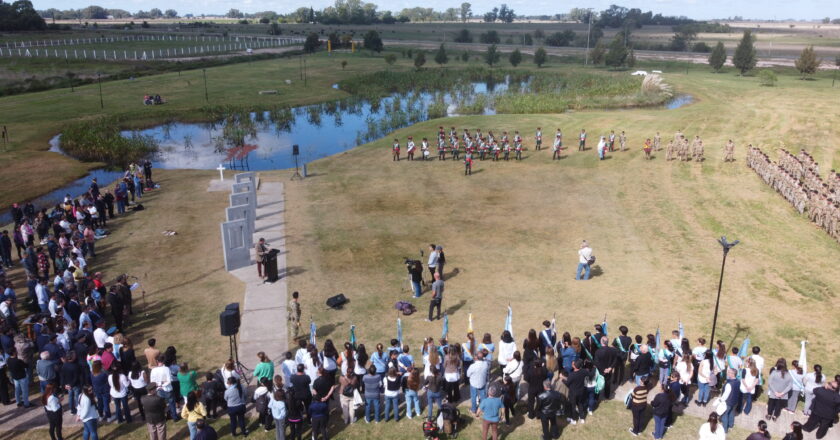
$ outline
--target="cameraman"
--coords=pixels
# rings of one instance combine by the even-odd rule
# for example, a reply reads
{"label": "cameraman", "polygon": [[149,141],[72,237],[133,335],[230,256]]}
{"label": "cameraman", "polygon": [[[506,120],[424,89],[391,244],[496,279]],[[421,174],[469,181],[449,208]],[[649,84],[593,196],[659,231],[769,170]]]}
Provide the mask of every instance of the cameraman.
{"label": "cameraman", "polygon": [[407,260],[406,263],[409,274],[411,278],[411,282],[414,293],[414,298],[419,298],[422,293],[421,285],[422,281],[422,274],[423,270],[421,261],[416,260]]}

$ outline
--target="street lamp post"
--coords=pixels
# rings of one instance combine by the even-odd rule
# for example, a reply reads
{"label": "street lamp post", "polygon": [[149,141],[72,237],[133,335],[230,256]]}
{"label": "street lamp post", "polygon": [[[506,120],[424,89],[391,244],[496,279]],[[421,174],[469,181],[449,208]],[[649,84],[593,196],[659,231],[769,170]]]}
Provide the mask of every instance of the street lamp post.
{"label": "street lamp post", "polygon": [[590,42],[591,30],[591,28],[592,8],[587,8],[588,24],[587,41],[587,45],[585,55],[585,65],[588,65],[588,58]]}
{"label": "street lamp post", "polygon": [[723,256],[717,296],[713,321],[713,326],[709,343],[710,348],[715,342],[715,338],[716,324],[718,316],[719,306],[726,258],[730,249],[739,243],[739,239],[732,242],[728,242],[725,236],[723,236],[717,241],[721,244],[723,251]]}

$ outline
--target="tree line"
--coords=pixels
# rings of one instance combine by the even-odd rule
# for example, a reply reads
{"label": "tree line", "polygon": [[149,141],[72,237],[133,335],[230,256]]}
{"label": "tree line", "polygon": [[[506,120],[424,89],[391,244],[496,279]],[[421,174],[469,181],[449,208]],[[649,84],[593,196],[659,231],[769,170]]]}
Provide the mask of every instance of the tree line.
{"label": "tree line", "polygon": [[46,24],[44,20],[37,12],[29,0],[19,0],[12,3],[5,3],[0,0],[0,31],[46,30]]}

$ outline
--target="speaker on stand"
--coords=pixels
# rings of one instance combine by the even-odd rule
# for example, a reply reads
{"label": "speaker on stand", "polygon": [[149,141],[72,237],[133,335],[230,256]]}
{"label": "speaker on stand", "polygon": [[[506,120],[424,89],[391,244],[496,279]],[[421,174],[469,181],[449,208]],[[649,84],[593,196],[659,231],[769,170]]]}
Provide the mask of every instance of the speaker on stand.
{"label": "speaker on stand", "polygon": [[299,158],[300,150],[299,145],[295,144],[292,147],[292,154],[295,160],[295,172],[291,178],[291,180],[303,180],[303,176],[300,174],[299,169],[298,156]]}
{"label": "speaker on stand", "polygon": [[[234,361],[235,367],[242,377],[246,378],[244,373],[252,371],[241,363],[238,357],[238,346],[236,337],[239,331],[241,323],[241,319],[239,303],[231,303],[226,306],[224,311],[220,312],[220,332],[222,336],[229,336],[229,341],[230,359]],[[247,378],[246,382],[251,382]]]}

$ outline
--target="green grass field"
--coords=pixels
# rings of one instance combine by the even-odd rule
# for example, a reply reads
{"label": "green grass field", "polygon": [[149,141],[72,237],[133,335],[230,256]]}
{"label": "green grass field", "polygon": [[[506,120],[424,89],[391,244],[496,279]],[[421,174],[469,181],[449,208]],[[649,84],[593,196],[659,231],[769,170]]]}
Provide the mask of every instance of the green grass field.
{"label": "green grass field", "polygon": [[[579,335],[607,313],[611,327],[627,324],[633,333],[670,332],[681,319],[691,340],[708,335],[720,261],[720,249],[714,240],[721,235],[744,242],[730,253],[718,329],[720,339],[738,344],[746,335],[763,348],[767,359],[798,357],[798,340],[809,338],[809,364],[840,365],[840,352],[833,342],[840,334],[836,313],[840,273],[837,267],[838,244],[803,218],[744,166],[745,145],[752,142],[774,155],[776,147],[805,148],[826,168],[840,164],[837,148],[826,140],[840,135],[832,119],[839,92],[825,73],[808,82],[783,69],[776,88],[759,87],[757,78],[709,73],[707,66],[682,66],[665,70],[665,78],[678,92],[694,95],[696,103],[678,110],[579,111],[555,115],[504,115],[449,118],[417,124],[350,151],[309,164],[310,179],[286,184],[288,266],[301,269],[289,278],[289,289],[302,292],[304,312],[319,324],[319,339],[346,340],[350,323],[356,325],[359,340],[370,345],[394,338],[394,302],[405,298],[403,257],[413,257],[432,240],[446,246],[449,273],[444,309],[449,311],[451,339],[464,342],[468,312],[474,313],[476,332],[499,336],[508,303],[513,306],[516,339],[556,312],[559,328]],[[103,257],[96,270],[142,274],[150,311],[130,334],[136,343],[152,335],[179,348],[180,357],[202,371],[217,367],[228,357],[225,341],[216,334],[216,315],[223,304],[242,299],[242,285],[223,272],[216,233],[227,195],[204,191],[214,171],[159,171],[162,190],[149,196],[149,210],[126,217],[100,247]],[[14,142],[0,156],[9,166],[0,177],[0,206],[46,191],[92,167],[46,152],[46,141],[67,122],[109,113],[135,113],[138,127],[172,119],[200,119],[205,102],[202,71],[188,71],[103,84],[105,110],[100,110],[96,85],[1,98],[0,105]],[[528,150],[522,163],[477,162],[474,175],[466,179],[458,162],[392,163],[388,148],[390,138],[433,136],[438,125],[523,132],[529,148],[534,127],[541,126],[547,139],[560,126],[569,146],[580,128],[587,128],[591,142],[611,129],[628,131],[630,151],[613,153],[608,161],[598,162],[593,151],[567,151],[565,159],[552,163],[549,152]],[[383,59],[362,53],[311,56],[307,85],[300,82],[298,59],[281,59],[207,69],[210,103],[249,106],[314,103],[346,96],[330,86],[344,77],[383,70]],[[706,163],[664,162],[664,151],[652,161],[642,159],[641,142],[659,130],[665,140],[679,129],[706,142]],[[587,425],[565,429],[564,438],[622,438],[631,418],[617,403],[608,403]],[[393,424],[332,427],[338,438],[401,438],[420,433],[418,420]],[[585,284],[573,280],[577,245],[583,237],[592,241],[598,260],[597,276]],[[423,323],[427,299],[416,300],[420,313],[402,320],[407,341],[415,350],[423,337],[439,335],[440,323]],[[687,417],[676,425],[669,438],[694,439],[701,420]],[[322,301],[341,291],[352,299],[342,312],[324,310]],[[521,420],[509,439],[534,439],[539,425]],[[729,137],[736,141],[738,162],[724,165],[720,149]],[[139,101],[144,93],[160,93],[170,102],[164,107],[143,107]],[[143,426],[119,427],[113,435],[122,438],[144,438]],[[552,63],[545,69],[572,72],[580,68]],[[287,180],[288,172],[268,172],[263,178]],[[476,426],[468,426],[463,438],[479,438]],[[20,438],[43,438],[43,431],[29,431]],[[263,89],[278,89],[280,95],[257,95]],[[410,61],[400,57],[397,69],[408,69]],[[179,232],[172,238],[160,234],[170,228]]]}

